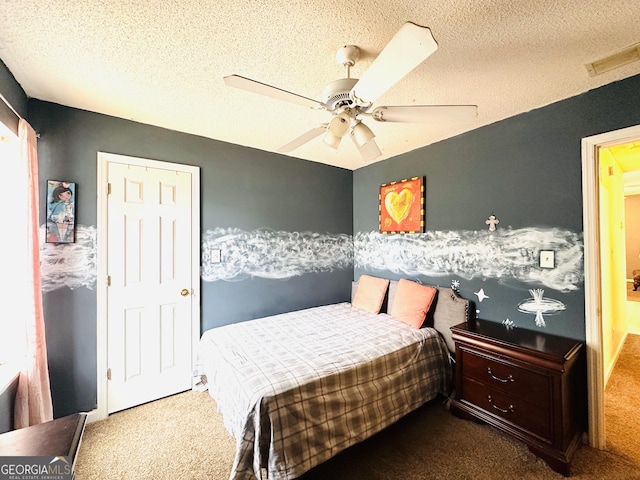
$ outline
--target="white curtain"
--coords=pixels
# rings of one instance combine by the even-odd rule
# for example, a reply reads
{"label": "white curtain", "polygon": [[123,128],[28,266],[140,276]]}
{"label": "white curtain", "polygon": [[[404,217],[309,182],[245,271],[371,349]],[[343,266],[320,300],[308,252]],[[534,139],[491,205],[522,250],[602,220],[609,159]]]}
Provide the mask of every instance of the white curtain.
{"label": "white curtain", "polygon": [[49,379],[42,298],[40,270],[39,219],[39,192],[37,146],[36,133],[25,120],[19,119],[20,165],[25,173],[27,198],[27,263],[25,270],[28,276],[25,284],[28,302],[16,316],[16,320],[24,324],[24,331],[26,346],[26,353],[21,369],[15,403],[14,428],[22,428],[54,419]]}

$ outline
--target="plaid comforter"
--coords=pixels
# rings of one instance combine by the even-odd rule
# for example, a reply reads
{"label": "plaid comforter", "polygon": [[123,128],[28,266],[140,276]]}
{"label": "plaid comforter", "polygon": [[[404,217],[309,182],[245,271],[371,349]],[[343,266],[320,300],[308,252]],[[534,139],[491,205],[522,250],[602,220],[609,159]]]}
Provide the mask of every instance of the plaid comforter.
{"label": "plaid comforter", "polygon": [[447,393],[451,373],[446,346],[436,330],[430,328],[414,329],[386,314],[375,315],[352,307],[348,302],[298,311],[220,327],[206,331],[201,337],[195,374],[203,380],[222,414],[226,428],[236,439],[236,454],[230,479],[292,480],[346,448],[369,437],[441,393]]}

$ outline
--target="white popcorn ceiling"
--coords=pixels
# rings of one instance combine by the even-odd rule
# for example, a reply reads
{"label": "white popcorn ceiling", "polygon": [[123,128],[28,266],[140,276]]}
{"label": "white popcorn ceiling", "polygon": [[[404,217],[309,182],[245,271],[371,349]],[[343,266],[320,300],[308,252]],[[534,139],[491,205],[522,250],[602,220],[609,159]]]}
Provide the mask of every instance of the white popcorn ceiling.
{"label": "white popcorn ceiling", "polygon": [[[444,0],[423,2],[383,0],[355,1],[309,0],[216,1],[126,0],[50,0],[44,1],[0,0],[0,57],[29,97],[273,152],[296,137],[331,118],[328,113],[225,86],[222,77],[234,73],[320,101],[324,85],[345,75],[344,68],[335,61],[336,50],[344,44],[356,44],[363,52],[362,59],[350,71],[357,79],[406,20],[430,27],[440,49],[379,99],[374,105],[449,104],[478,104],[478,118],[470,124],[447,126],[381,123],[364,118],[376,136],[383,160],[502,119],[564,99],[640,72],[640,61],[591,78],[584,66],[640,41],[639,0]],[[288,155],[354,170],[365,165],[352,143],[345,140],[337,151],[325,145],[319,137]]]}

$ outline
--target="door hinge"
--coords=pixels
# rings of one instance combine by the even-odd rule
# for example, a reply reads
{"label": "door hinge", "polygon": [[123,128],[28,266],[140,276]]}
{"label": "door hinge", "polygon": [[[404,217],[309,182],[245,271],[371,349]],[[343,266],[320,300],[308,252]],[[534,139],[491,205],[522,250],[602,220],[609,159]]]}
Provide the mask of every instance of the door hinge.
{"label": "door hinge", "polygon": [[111,372],[111,368],[108,368],[107,371],[107,380],[111,380],[112,377]]}
{"label": "door hinge", "polygon": [[110,195],[111,193],[111,183],[107,183],[107,195]]}
{"label": "door hinge", "polygon": [[107,275],[106,280],[106,284],[108,287],[111,286],[111,276],[109,275]]}

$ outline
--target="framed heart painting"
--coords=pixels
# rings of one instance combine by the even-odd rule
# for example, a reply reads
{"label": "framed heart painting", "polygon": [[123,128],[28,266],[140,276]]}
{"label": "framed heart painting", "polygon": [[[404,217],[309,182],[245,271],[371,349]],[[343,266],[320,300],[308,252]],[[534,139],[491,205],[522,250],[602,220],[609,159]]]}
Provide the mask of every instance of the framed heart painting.
{"label": "framed heart painting", "polygon": [[424,184],[423,177],[413,177],[411,178],[380,185],[379,198],[379,227],[381,233],[422,233],[424,229]]}

